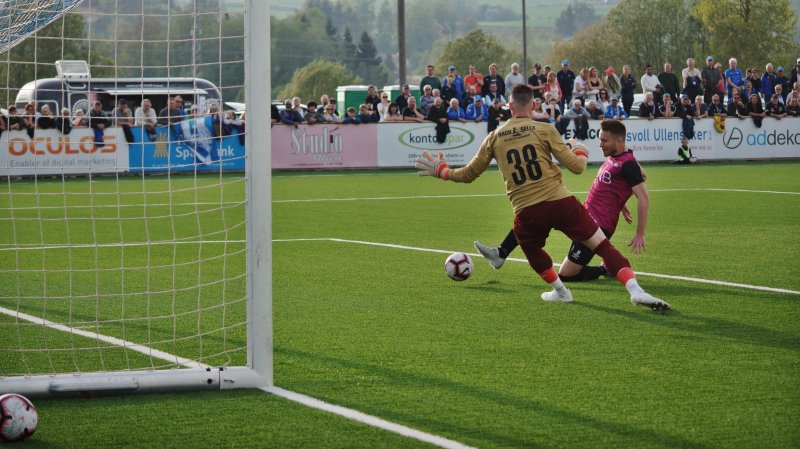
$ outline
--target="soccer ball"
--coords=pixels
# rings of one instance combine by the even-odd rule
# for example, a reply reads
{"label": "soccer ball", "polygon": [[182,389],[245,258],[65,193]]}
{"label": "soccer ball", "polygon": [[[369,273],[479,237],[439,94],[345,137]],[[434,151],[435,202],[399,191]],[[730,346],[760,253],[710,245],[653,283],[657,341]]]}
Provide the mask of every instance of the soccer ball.
{"label": "soccer ball", "polygon": [[464,253],[453,253],[445,260],[445,271],[450,278],[456,281],[463,281],[469,278],[473,270],[473,262],[470,256]]}
{"label": "soccer ball", "polygon": [[26,398],[20,395],[11,393],[0,396],[0,442],[5,441],[9,442],[16,441],[20,441],[28,438],[35,432],[38,422],[38,414],[36,409],[32,403]]}

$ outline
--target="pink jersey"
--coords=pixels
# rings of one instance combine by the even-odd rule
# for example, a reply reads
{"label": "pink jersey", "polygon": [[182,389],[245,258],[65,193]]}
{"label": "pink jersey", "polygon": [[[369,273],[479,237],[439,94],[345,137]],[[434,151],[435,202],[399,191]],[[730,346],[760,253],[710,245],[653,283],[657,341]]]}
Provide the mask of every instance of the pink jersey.
{"label": "pink jersey", "polygon": [[599,169],[584,203],[585,207],[600,228],[613,234],[616,228],[621,210],[632,194],[632,187],[644,182],[639,165],[632,152],[629,150],[616,157],[608,157]]}

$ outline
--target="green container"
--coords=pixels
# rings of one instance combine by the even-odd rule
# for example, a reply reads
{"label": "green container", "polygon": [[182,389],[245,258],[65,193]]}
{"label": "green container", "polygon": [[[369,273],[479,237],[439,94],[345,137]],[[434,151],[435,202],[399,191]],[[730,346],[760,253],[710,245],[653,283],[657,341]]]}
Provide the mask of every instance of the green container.
{"label": "green container", "polygon": [[[401,90],[400,85],[388,85],[383,88],[385,93],[388,92],[390,102],[394,102],[395,99],[401,94]],[[412,96],[416,97],[418,108],[420,104],[420,89],[419,85],[415,85],[409,84]]]}
{"label": "green container", "polygon": [[337,108],[340,117],[344,117],[348,108],[353,106],[358,114],[359,105],[363,104],[368,94],[368,85],[350,85],[348,86],[338,86],[336,92]]}

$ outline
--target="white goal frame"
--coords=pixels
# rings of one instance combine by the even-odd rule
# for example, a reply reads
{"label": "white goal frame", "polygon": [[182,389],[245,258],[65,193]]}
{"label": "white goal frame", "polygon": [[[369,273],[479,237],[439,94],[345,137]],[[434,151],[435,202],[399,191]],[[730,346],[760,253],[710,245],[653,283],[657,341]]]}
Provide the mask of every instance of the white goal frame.
{"label": "white goal frame", "polygon": [[236,388],[260,388],[273,387],[272,283],[271,136],[267,106],[271,99],[270,54],[270,0],[246,0],[245,15],[245,104],[254,106],[247,111],[248,127],[245,144],[247,150],[245,174],[246,178],[247,292],[247,365],[242,367],[215,367],[189,363],[193,367],[180,369],[24,376],[0,378],[0,394],[11,392],[36,397],[60,395],[162,392],[192,390],[216,390]]}

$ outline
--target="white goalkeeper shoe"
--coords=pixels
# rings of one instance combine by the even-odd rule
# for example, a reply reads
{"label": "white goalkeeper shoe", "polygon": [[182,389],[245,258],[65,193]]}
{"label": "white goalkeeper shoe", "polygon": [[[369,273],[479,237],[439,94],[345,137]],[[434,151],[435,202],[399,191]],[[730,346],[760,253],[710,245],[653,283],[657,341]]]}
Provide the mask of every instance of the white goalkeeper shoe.
{"label": "white goalkeeper shoe", "polygon": [[541,294],[541,299],[547,302],[561,302],[568,303],[574,301],[570,290],[566,289],[565,294],[561,295],[554,289],[553,290],[545,292]]}
{"label": "white goalkeeper shoe", "polygon": [[633,305],[640,306],[645,306],[650,308],[654,310],[664,310],[662,311],[670,310],[670,306],[668,303],[645,292],[642,292],[631,295],[631,301]]}
{"label": "white goalkeeper shoe", "polygon": [[474,240],[474,246],[479,253],[492,265],[494,269],[500,269],[503,265],[506,259],[500,256],[498,248],[491,247],[487,247],[479,242]]}

